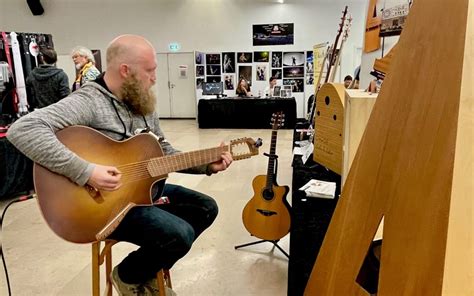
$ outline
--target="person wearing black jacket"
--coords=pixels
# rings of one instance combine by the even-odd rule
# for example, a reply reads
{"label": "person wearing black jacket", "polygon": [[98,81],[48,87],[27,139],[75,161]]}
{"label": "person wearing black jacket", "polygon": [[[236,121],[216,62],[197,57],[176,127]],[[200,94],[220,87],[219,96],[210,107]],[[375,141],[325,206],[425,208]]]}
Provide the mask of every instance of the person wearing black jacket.
{"label": "person wearing black jacket", "polygon": [[67,75],[62,69],[58,69],[55,65],[57,59],[57,55],[54,49],[50,48],[41,48],[39,55],[39,61],[40,65],[32,70],[32,71],[26,80],[26,85],[29,104],[31,109],[36,108],[42,108],[55,103],[70,94],[69,83]]}

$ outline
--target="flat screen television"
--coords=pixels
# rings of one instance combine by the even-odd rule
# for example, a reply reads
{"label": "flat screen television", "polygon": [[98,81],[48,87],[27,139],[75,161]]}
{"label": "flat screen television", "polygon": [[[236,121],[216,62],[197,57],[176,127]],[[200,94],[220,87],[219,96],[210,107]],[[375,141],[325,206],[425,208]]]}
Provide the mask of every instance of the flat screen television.
{"label": "flat screen television", "polygon": [[202,90],[203,90],[202,94],[205,95],[214,95],[221,96],[223,93],[223,82],[203,82],[202,85]]}

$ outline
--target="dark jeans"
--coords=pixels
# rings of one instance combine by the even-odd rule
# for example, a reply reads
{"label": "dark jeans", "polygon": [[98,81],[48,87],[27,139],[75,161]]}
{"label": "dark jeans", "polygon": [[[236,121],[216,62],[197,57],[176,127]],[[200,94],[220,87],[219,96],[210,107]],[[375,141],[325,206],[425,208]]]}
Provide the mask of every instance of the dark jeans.
{"label": "dark jeans", "polygon": [[169,269],[190,250],[192,244],[203,231],[210,226],[217,216],[218,210],[216,202],[209,196],[177,185],[165,184],[162,196],[168,196],[170,204],[165,204],[153,206],[139,206],[132,209],[126,216],[115,231],[108,238],[120,241],[125,241],[141,246],[138,250],[130,253],[119,265],[118,273],[121,280],[127,283],[142,283],[153,278],[160,269],[165,268]]}

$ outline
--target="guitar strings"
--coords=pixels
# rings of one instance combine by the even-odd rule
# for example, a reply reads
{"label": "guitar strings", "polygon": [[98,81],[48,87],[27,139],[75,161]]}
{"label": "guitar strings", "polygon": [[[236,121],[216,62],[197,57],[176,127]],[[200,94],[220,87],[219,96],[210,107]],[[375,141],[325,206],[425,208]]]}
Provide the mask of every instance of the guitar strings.
{"label": "guitar strings", "polygon": [[180,154],[163,156],[159,158],[149,160],[145,160],[117,166],[121,172],[123,177],[123,185],[152,177],[149,166],[151,165],[153,170],[155,168],[155,177],[158,176],[167,174],[169,172],[165,171],[161,172],[160,169],[170,167],[174,170],[179,170],[181,167],[183,162],[179,162],[177,158],[180,156],[184,156],[185,167],[187,166],[186,155],[192,162],[201,163],[208,161],[209,157],[216,158],[221,154],[225,147],[217,147],[204,150],[184,153]]}
{"label": "guitar strings", "polygon": [[[183,162],[178,161],[178,156],[184,156],[185,160],[185,167],[187,166],[186,155],[182,154],[164,156],[160,158],[149,160],[145,160],[117,166],[121,173],[124,179],[123,184],[127,184],[152,177],[150,171],[155,170],[155,176],[163,175],[167,173],[166,171],[161,172],[161,169],[168,167],[178,170],[183,166]],[[222,147],[214,148],[203,151],[208,152],[207,155],[202,155],[201,150],[197,157],[191,157],[191,154],[196,154],[196,152],[188,152],[187,154],[191,161],[191,163],[201,163],[208,160],[210,158],[217,158],[223,150],[216,150]],[[150,164],[153,168],[149,169]],[[219,152],[218,156],[216,152]]]}

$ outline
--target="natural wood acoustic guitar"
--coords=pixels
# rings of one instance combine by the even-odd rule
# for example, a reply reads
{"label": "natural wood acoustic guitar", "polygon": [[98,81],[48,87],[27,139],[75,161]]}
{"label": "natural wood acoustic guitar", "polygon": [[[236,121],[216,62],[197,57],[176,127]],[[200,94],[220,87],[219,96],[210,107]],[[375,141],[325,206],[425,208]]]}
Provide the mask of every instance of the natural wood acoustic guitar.
{"label": "natural wood acoustic guitar", "polygon": [[128,211],[135,206],[147,206],[152,205],[151,192],[152,185],[159,181],[161,191],[168,173],[174,172],[220,160],[222,151],[229,151],[234,160],[244,159],[258,154],[258,147],[260,143],[248,138],[234,140],[228,145],[207,149],[164,156],[156,136],[146,133],[140,134],[121,142],[112,139],[91,128],[80,126],[72,126],[59,131],[56,135],[60,142],[80,157],[90,162],[105,165],[116,166],[122,173],[122,186],[116,191],[102,191],[89,186],[79,186],[66,177],[53,172],[38,164],[34,164],[34,182],[40,209],[47,223],[54,232],[65,240],[77,243],[89,243],[106,238],[118,225]]}
{"label": "natural wood acoustic guitar", "polygon": [[268,164],[267,175],[260,175],[255,177],[252,183],[254,195],[244,208],[242,215],[244,225],[251,235],[266,240],[278,240],[285,236],[289,231],[291,222],[290,217],[290,206],[286,200],[286,196],[289,191],[289,186],[279,186],[276,182],[276,154],[277,130],[283,123],[284,116],[282,112],[272,114],[272,134]]}

